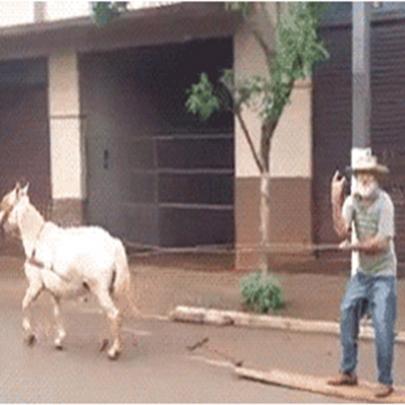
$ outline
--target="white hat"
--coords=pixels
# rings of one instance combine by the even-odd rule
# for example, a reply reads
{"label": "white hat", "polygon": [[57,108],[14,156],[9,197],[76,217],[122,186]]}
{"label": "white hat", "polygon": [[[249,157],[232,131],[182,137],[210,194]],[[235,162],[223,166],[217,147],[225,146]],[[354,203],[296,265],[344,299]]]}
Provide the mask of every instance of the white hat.
{"label": "white hat", "polygon": [[386,166],[379,164],[376,156],[371,155],[367,154],[368,155],[362,155],[355,159],[351,168],[350,171],[355,174],[358,172],[367,172],[379,174],[388,174],[390,170]]}

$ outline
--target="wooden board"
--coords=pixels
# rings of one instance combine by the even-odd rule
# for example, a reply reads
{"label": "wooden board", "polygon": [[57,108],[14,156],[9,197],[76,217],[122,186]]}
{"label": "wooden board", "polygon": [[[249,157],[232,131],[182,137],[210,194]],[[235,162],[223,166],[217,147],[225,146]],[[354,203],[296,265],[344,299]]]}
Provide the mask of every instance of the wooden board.
{"label": "wooden board", "polygon": [[275,369],[268,371],[264,371],[239,367],[234,370],[239,377],[288,388],[306,391],[333,397],[345,399],[351,401],[355,401],[381,403],[405,403],[405,387],[395,387],[395,391],[389,396],[385,398],[374,398],[374,391],[377,387],[377,384],[373,384],[366,381],[360,380],[358,386],[340,386],[342,387],[331,386],[327,384],[328,377],[320,377],[311,375],[294,373],[287,372]]}

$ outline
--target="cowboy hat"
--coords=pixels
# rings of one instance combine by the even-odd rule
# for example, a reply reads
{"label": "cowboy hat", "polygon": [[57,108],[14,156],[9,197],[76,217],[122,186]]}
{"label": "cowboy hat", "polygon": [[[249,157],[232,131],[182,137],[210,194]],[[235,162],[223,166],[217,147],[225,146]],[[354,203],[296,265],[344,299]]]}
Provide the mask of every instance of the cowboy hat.
{"label": "cowboy hat", "polygon": [[348,167],[347,169],[351,174],[356,174],[360,172],[364,173],[383,174],[388,174],[390,170],[386,166],[378,163],[376,156],[371,155],[364,155],[357,157],[353,162],[352,167]]}

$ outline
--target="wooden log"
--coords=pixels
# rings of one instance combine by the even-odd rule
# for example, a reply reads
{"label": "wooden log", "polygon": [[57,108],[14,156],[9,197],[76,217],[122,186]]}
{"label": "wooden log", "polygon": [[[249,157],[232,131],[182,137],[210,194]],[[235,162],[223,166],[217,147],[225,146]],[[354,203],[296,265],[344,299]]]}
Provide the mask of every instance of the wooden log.
{"label": "wooden log", "polygon": [[[340,331],[339,323],[328,321],[308,320],[277,316],[251,314],[237,311],[209,309],[198,307],[178,306],[170,313],[169,318],[173,321],[204,323],[223,326],[228,325],[262,327],[281,330],[312,333],[324,333],[328,334],[339,335]],[[360,339],[369,340],[374,339],[374,328],[361,326],[359,335]],[[398,343],[405,343],[405,332],[401,331],[397,333],[395,340]]]}
{"label": "wooden log", "polygon": [[393,393],[389,396],[385,398],[374,398],[374,391],[377,387],[377,384],[373,384],[365,381],[359,381],[359,385],[355,386],[341,386],[339,387],[327,385],[327,377],[321,377],[310,375],[287,372],[275,369],[268,371],[264,371],[240,367],[236,367],[235,372],[239,377],[261,382],[314,393],[345,399],[351,401],[356,401],[382,403],[405,403],[405,387],[396,387]]}
{"label": "wooden log", "polygon": [[205,315],[201,308],[178,306],[174,309],[176,310],[171,311],[169,315],[169,319],[173,321],[188,322],[200,323],[204,323],[204,319]]}
{"label": "wooden log", "polygon": [[230,325],[234,323],[231,311],[223,311],[212,309],[208,309],[196,307],[177,306],[169,315],[169,318],[174,321],[187,322],[205,323],[224,326],[225,325]]}

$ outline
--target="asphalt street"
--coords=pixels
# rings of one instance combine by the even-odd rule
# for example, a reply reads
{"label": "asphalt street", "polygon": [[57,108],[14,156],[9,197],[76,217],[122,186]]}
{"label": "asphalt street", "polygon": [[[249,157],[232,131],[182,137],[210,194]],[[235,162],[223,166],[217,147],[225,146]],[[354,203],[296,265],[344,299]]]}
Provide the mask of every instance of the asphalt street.
{"label": "asphalt street", "polygon": [[[50,403],[65,402],[141,402],[266,403],[277,402],[311,403],[342,402],[337,399],[239,379],[235,376],[231,367],[225,366],[233,361],[243,362],[244,366],[264,369],[275,368],[318,375],[330,375],[337,371],[339,359],[339,345],[337,337],[255,329],[184,324],[155,319],[145,320],[127,320],[124,326],[125,351],[117,362],[108,361],[105,351],[100,351],[101,343],[107,336],[107,325],[93,301],[86,303],[66,303],[63,308],[68,333],[63,352],[52,348],[53,334],[50,301],[46,296],[40,297],[34,308],[34,324],[39,339],[35,346],[29,347],[22,342],[21,313],[21,302],[26,284],[22,274],[1,269],[0,278],[0,402]],[[375,374],[373,343],[361,342],[359,375],[373,382]],[[396,376],[398,384],[405,384],[404,346],[397,346]],[[205,345],[192,351],[188,348],[205,339]],[[207,359],[216,360],[220,366],[207,363]]]}

